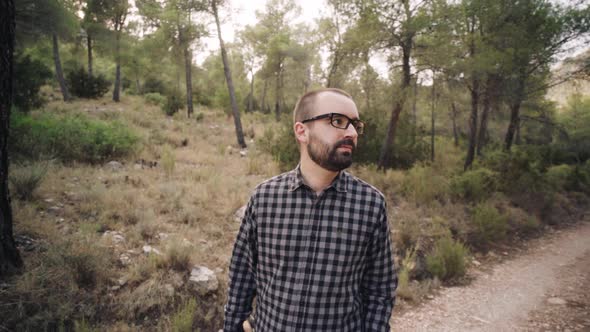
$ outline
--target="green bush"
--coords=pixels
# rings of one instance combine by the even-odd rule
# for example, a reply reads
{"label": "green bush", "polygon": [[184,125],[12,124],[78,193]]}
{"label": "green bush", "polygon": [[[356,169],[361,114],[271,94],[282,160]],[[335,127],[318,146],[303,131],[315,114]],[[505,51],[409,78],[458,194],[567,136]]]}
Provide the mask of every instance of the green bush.
{"label": "green bush", "polygon": [[111,83],[102,74],[89,76],[86,70],[82,67],[77,68],[66,73],[67,83],[70,92],[75,96],[82,98],[89,98],[96,99],[102,97],[108,90]]}
{"label": "green bush", "polygon": [[531,146],[520,146],[514,148],[512,152],[507,152],[499,150],[493,151],[487,154],[483,161],[483,166],[497,173],[497,180],[498,190],[507,193],[519,193],[533,191],[543,191],[548,188],[544,178],[544,169],[549,166],[546,159],[542,154],[542,150]]}
{"label": "green bush", "polygon": [[158,106],[162,107],[164,106],[166,101],[166,97],[163,96],[159,93],[155,92],[152,92],[144,94],[144,97],[147,103]]}
{"label": "green bush", "polygon": [[162,95],[166,93],[166,88],[164,82],[156,78],[152,77],[148,77],[145,81],[142,88],[143,93],[158,93]]}
{"label": "green bush", "polygon": [[171,116],[173,115],[180,110],[184,108],[184,103],[182,94],[177,90],[173,90],[167,94],[166,97],[166,102],[163,104],[162,109],[165,113],[166,115]]}
{"label": "green bush", "polygon": [[27,112],[32,109],[41,107],[46,102],[39,94],[41,86],[47,82],[52,76],[52,71],[43,62],[32,59],[27,55],[22,56],[16,56],[14,66],[14,77],[15,77],[13,89],[14,93],[14,105],[19,111]]}
{"label": "green bush", "polygon": [[183,304],[179,311],[174,314],[171,319],[171,330],[175,332],[189,332],[194,331],[192,325],[193,325],[194,317],[197,308],[195,299],[191,298]]}
{"label": "green bush", "polygon": [[279,164],[279,168],[284,171],[294,168],[299,163],[299,151],[291,125],[289,120],[286,117],[281,123],[280,127],[276,131],[271,128],[267,128],[262,136],[259,140],[259,146],[265,151],[271,154],[275,160]]}
{"label": "green bush", "polygon": [[138,136],[120,122],[105,122],[98,120],[94,120],[82,115],[70,116],[61,116],[48,113],[43,113],[36,116],[21,115],[17,113],[11,117],[10,150],[13,156],[29,159],[37,159],[43,156],[50,156],[58,158],[66,162],[76,161],[93,163],[126,156],[134,152],[139,140]]}
{"label": "green bush", "polygon": [[39,163],[29,165],[20,167],[12,167],[9,176],[9,180],[12,186],[12,192],[19,200],[32,200],[34,191],[38,188],[47,172],[47,165],[43,165]]}
{"label": "green bush", "polygon": [[545,178],[548,184],[555,190],[560,191],[565,189],[573,174],[573,167],[568,165],[562,164],[564,165],[559,165],[548,168],[545,174]]}
{"label": "green bush", "polygon": [[496,173],[485,168],[477,168],[479,169],[469,170],[459,175],[454,176],[451,180],[450,189],[453,196],[463,199],[477,202],[489,197],[496,189]]}
{"label": "green bush", "polygon": [[434,200],[438,200],[445,199],[449,192],[449,183],[445,176],[438,174],[435,169],[430,166],[424,165],[414,165],[408,172],[403,181],[402,190],[405,196],[413,200],[417,203],[426,204]]}
{"label": "green bush", "polygon": [[446,236],[439,239],[430,253],[426,257],[426,263],[428,272],[442,281],[448,281],[452,279],[462,277],[465,273],[465,260],[469,253],[467,248],[462,243],[455,241],[450,236]]}
{"label": "green bush", "polygon": [[479,246],[484,246],[491,242],[504,239],[508,228],[507,218],[500,213],[495,207],[485,203],[480,203],[474,208],[473,213],[472,220],[475,227],[475,230],[473,234],[474,245]]}

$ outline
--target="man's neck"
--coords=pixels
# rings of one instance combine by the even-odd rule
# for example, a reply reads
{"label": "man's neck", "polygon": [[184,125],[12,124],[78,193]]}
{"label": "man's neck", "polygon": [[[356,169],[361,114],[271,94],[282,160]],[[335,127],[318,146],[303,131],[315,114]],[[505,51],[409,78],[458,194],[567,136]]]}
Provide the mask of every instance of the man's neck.
{"label": "man's neck", "polygon": [[300,167],[301,173],[306,184],[318,195],[325,189],[330,185],[339,172],[330,171],[323,168],[310,159],[308,158],[302,157],[300,161]]}

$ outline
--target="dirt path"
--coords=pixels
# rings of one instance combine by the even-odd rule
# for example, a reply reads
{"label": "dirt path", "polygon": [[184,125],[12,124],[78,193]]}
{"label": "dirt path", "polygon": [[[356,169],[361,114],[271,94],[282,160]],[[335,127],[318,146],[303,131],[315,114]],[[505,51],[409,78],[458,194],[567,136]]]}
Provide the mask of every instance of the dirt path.
{"label": "dirt path", "polygon": [[554,232],[542,238],[531,241],[526,251],[513,259],[500,263],[487,272],[475,270],[476,278],[469,286],[445,288],[432,300],[398,315],[394,312],[391,324],[394,331],[590,331],[590,221],[586,221],[570,228]]}

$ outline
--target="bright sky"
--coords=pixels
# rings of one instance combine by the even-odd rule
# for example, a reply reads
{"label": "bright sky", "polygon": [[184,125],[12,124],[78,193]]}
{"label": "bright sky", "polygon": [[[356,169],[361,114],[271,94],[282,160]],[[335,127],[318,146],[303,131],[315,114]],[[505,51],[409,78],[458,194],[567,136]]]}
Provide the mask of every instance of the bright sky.
{"label": "bright sky", "polygon": [[[222,24],[222,36],[225,42],[231,42],[235,41],[236,32],[241,30],[247,25],[255,25],[257,22],[256,11],[264,12],[267,0],[229,0],[229,10],[225,7],[220,13]],[[320,17],[322,12],[326,6],[325,0],[293,0],[301,9],[301,14],[294,23],[309,22],[311,25],[315,19]],[[219,42],[216,35],[204,39],[205,49],[210,51],[219,49]],[[209,52],[207,51],[198,55],[196,60],[199,64],[208,56]],[[212,31],[216,34],[216,30]]]}

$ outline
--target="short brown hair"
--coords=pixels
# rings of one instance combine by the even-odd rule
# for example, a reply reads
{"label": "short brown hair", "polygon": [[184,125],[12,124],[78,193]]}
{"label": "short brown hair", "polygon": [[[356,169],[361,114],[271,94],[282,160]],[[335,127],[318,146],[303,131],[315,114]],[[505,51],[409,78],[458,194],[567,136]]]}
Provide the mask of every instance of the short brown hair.
{"label": "short brown hair", "polygon": [[298,100],[293,112],[293,123],[300,122],[308,118],[310,118],[313,112],[313,107],[317,96],[324,92],[331,92],[346,96],[347,97],[352,100],[352,96],[350,94],[343,90],[335,88],[320,88],[322,89],[313,90],[306,93]]}

